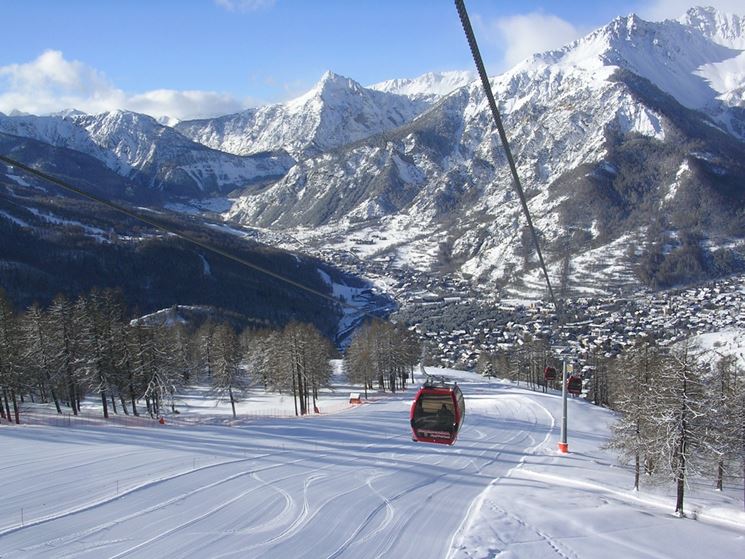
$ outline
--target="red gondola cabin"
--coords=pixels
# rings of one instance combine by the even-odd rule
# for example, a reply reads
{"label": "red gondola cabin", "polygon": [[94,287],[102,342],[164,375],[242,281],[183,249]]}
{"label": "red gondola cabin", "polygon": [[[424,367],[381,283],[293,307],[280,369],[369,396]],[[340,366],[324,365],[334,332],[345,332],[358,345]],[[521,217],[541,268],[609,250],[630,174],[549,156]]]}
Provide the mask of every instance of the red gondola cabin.
{"label": "red gondola cabin", "polygon": [[457,384],[448,384],[444,382],[437,384],[428,381],[419,389],[411,406],[410,419],[414,441],[452,445],[456,440],[465,415],[465,405],[462,393]]}
{"label": "red gondola cabin", "polygon": [[573,395],[580,395],[582,391],[582,378],[576,375],[571,375],[567,380],[567,392]]}
{"label": "red gondola cabin", "polygon": [[555,368],[550,366],[546,366],[544,370],[544,380],[548,382],[551,382],[556,380],[557,376],[557,372]]}

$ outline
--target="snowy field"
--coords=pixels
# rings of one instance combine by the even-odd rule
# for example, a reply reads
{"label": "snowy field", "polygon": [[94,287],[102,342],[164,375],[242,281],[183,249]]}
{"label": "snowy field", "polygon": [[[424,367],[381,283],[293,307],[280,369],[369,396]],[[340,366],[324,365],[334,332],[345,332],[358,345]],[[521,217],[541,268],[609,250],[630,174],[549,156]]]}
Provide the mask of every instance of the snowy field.
{"label": "snowy field", "polygon": [[0,426],[0,497],[0,557],[109,558],[121,557],[270,558],[574,558],[732,558],[745,556],[745,516],[742,512],[742,487],[730,487],[720,494],[707,481],[689,488],[686,520],[673,517],[674,497],[666,487],[632,492],[633,474],[600,447],[607,439],[613,414],[581,401],[570,401],[569,455],[557,454],[561,404],[558,394],[533,393],[509,384],[462,372],[445,371],[458,380],[466,397],[467,416],[456,446],[448,447],[411,442],[407,418],[413,390],[395,395],[378,395],[357,408],[346,405],[347,386],[320,398],[321,415],[299,418],[281,416],[292,410],[292,398],[252,396],[240,409],[255,414],[235,419],[196,391],[178,405],[183,412],[162,425],[145,422],[122,425],[72,421],[69,426],[42,425]]}

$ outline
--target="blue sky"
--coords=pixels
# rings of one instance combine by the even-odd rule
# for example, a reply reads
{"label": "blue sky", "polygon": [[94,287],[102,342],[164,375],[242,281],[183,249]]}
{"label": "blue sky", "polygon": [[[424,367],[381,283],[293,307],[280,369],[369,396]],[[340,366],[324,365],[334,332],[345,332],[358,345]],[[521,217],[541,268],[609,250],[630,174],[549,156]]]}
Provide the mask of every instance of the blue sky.
{"label": "blue sky", "polygon": [[[38,114],[73,107],[90,112],[122,108],[185,118],[221,114],[260,104],[286,100],[307,91],[327,69],[352,78],[365,85],[392,78],[417,76],[429,71],[468,70],[474,68],[452,0],[243,0],[0,0],[3,23],[0,39],[0,111],[21,110]],[[690,4],[674,0],[600,2],[594,1],[466,0],[490,74],[497,74],[532,52],[560,46],[619,16],[635,12],[649,19],[680,16]],[[728,11],[745,12],[736,1],[718,0],[713,3]]]}

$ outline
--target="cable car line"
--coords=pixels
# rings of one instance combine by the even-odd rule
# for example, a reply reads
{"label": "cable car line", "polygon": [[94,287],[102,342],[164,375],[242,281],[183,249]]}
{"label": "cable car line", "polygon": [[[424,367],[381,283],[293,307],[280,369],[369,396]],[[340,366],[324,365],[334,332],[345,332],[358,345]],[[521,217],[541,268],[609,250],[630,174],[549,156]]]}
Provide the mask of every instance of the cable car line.
{"label": "cable car line", "polygon": [[364,316],[376,320],[383,321],[380,317],[353,305],[329,295],[251,262],[173,228],[126,207],[76,187],[54,176],[38,170],[0,154],[0,161],[10,166],[15,167],[68,191],[95,202],[162,231],[169,233],[183,240],[198,246],[210,252],[217,254],[251,269],[259,272],[316,296],[332,302],[342,307],[352,309]]}
{"label": "cable car line", "polygon": [[[555,296],[541,249],[537,233],[533,223],[524,192],[501,118],[471,24],[465,5],[464,0],[454,0],[474,61],[506,155],[512,176],[514,188],[518,195],[524,215],[527,221],[552,303],[556,312],[558,323],[562,324],[564,319],[563,310]],[[582,382],[581,377],[574,375],[566,377],[567,366],[565,360],[562,369],[562,396],[563,404],[562,421],[559,450],[564,453],[568,452],[567,433],[567,393],[574,395],[580,395],[582,388]],[[556,377],[556,371],[550,372],[548,367],[545,372],[547,383],[549,376]],[[412,428],[413,426],[413,408],[412,410]]]}
{"label": "cable car line", "polygon": [[475,63],[494,119],[502,142],[512,175],[514,187],[520,200],[523,212],[527,221],[551,299],[558,316],[561,316],[560,308],[554,294],[542,253],[536,231],[533,223],[524,192],[517,170],[502,121],[478,46],[463,0],[454,0]]}

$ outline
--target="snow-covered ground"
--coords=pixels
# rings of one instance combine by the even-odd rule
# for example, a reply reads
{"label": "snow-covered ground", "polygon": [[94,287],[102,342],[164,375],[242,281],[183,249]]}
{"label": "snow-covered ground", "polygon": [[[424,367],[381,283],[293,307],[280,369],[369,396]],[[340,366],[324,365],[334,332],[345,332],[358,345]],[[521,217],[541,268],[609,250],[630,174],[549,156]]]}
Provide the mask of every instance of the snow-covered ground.
{"label": "snow-covered ground", "polygon": [[603,449],[613,414],[582,401],[569,401],[569,455],[557,453],[561,403],[558,395],[529,392],[505,382],[484,379],[475,374],[444,371],[458,380],[466,397],[467,415],[457,445],[449,447],[411,442],[407,416],[413,389],[394,395],[375,395],[366,405],[347,406],[348,386],[320,396],[321,415],[298,418],[269,413],[273,409],[291,411],[292,398],[253,394],[240,411],[254,414],[235,421],[207,395],[196,392],[177,404],[182,414],[167,417],[165,426],[141,421],[138,426],[75,422],[66,427],[43,425],[0,426],[0,496],[0,557],[120,557],[413,558],[562,557],[566,558],[695,557],[741,557],[745,548],[745,515],[742,511],[742,488],[732,487],[718,493],[707,483],[696,483],[688,490],[686,519],[673,517],[674,497],[665,487],[632,492],[633,474]]}

